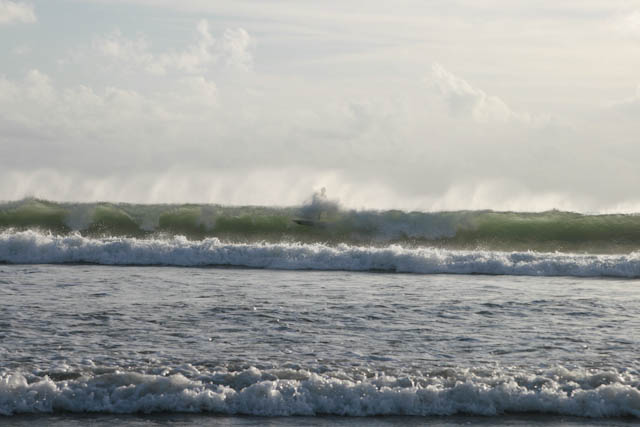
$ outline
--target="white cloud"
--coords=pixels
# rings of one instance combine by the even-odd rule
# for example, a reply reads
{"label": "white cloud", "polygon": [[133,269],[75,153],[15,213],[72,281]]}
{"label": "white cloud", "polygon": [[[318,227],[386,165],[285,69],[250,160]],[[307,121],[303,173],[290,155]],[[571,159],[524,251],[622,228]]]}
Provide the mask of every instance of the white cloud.
{"label": "white cloud", "polygon": [[139,36],[135,39],[128,39],[122,35],[121,31],[117,30],[109,34],[94,39],[93,44],[93,48],[98,54],[102,55],[127,67],[141,68],[148,72],[156,74],[164,74],[165,70],[155,59],[153,55],[149,52],[149,44],[145,38]]}
{"label": "white cloud", "polygon": [[30,46],[28,45],[20,45],[15,47],[12,51],[15,55],[19,55],[22,56],[30,54],[32,50]]}
{"label": "white cloud", "polygon": [[[630,82],[612,77],[631,75],[638,57],[608,27],[609,37],[618,41],[616,49],[604,49],[608,38],[594,49],[592,42],[600,33],[580,38],[595,26],[559,19],[508,19],[491,9],[478,18],[445,13],[434,3],[425,14],[413,14],[413,30],[405,32],[405,18],[397,15],[393,24],[378,16],[342,15],[339,25],[332,18],[333,9],[322,8],[322,26],[313,16],[281,18],[269,7],[270,19],[258,19],[248,7],[246,15],[220,14],[184,28],[181,23],[195,16],[153,11],[159,19],[140,20],[140,34],[128,28],[129,20],[101,22],[100,37],[74,29],[56,45],[55,24],[46,28],[28,43],[44,53],[10,61],[0,77],[0,176],[0,198],[20,198],[27,192],[49,198],[103,199],[137,201],[205,201],[235,203],[295,203],[322,185],[349,206],[437,209],[484,208],[504,209],[597,208],[632,199],[640,173],[633,162],[640,154],[635,136],[640,130],[629,114],[606,110],[614,120],[603,120],[600,109],[586,120],[572,105],[586,110],[636,84],[637,74]],[[87,40],[70,66],[56,70],[53,59],[73,49],[62,40]],[[577,125],[569,130],[558,125],[536,126],[541,113],[560,117]],[[449,67],[432,66],[426,91],[420,79],[436,57]],[[280,12],[290,7],[309,12],[306,5],[282,2]],[[40,69],[15,79],[25,65]],[[124,3],[118,11],[140,12]],[[73,2],[80,15],[86,2]],[[626,104],[640,106],[635,95]],[[516,3],[500,2],[508,11]],[[215,12],[218,6],[202,1]],[[465,5],[484,8],[470,0]],[[103,33],[120,25],[121,31]],[[251,36],[259,33],[259,45]],[[521,12],[534,11],[519,5]]]}
{"label": "white cloud", "polygon": [[631,12],[624,15],[620,16],[613,20],[612,26],[615,31],[624,36],[635,37],[640,37],[640,10],[636,10]]}
{"label": "white cloud", "polygon": [[440,64],[436,63],[432,67],[431,75],[427,79],[427,84],[436,90],[447,104],[451,113],[455,116],[471,117],[475,121],[479,123],[507,123],[512,121],[529,122],[530,119],[528,115],[514,112],[506,103],[496,96],[489,95],[483,91],[474,87],[465,80],[456,76],[447,70]]}
{"label": "white cloud", "polygon": [[[472,120],[462,122],[443,113],[441,105],[430,104],[423,90],[401,94],[401,103],[387,97],[348,98],[338,93],[331,103],[320,95],[327,87],[278,85],[259,94],[226,84],[222,88],[201,74],[162,78],[162,85],[153,90],[129,89],[113,85],[102,88],[74,84],[67,86],[35,69],[20,80],[0,79],[0,170],[6,171],[4,183],[16,182],[11,173],[27,186],[0,185],[0,198],[18,198],[27,193],[54,199],[102,199],[146,202],[177,201],[204,201],[234,203],[292,204],[307,196],[312,188],[325,186],[348,206],[409,209],[510,208],[545,209],[576,206],[577,196],[558,206],[567,194],[589,193],[598,182],[583,154],[574,150],[578,137],[566,133],[557,136],[529,126],[479,126]],[[635,169],[625,174],[611,172],[625,170],[613,155],[599,167],[608,170],[608,188],[637,179]],[[471,110],[480,91],[454,78],[450,90],[472,99]],[[503,176],[515,184],[507,186],[488,185]],[[574,162],[570,176],[553,179],[565,173],[568,162]],[[627,149],[619,157],[634,158],[632,149]],[[611,193],[612,203],[626,200]],[[93,183],[80,189],[74,182]],[[573,147],[561,143],[574,140]]]}
{"label": "white cloud", "polygon": [[185,100],[193,104],[198,104],[205,107],[208,106],[217,106],[218,89],[215,83],[206,79],[204,76],[194,76],[192,77],[188,77],[181,80],[182,88],[178,96],[184,97]]}
{"label": "white cloud", "polygon": [[202,73],[205,67],[211,64],[217,60],[219,55],[214,49],[216,42],[209,30],[208,22],[205,19],[198,22],[196,29],[198,39],[196,43],[187,47],[185,50],[176,52],[164,53],[158,56],[157,61],[160,66],[164,68],[173,68],[190,73]]}
{"label": "white cloud", "polygon": [[0,0],[0,25],[12,23],[32,23],[37,21],[33,6],[28,4],[6,0]]}
{"label": "white cloud", "polygon": [[249,51],[249,48],[251,44],[251,39],[247,31],[241,28],[235,29],[228,29],[224,32],[221,44],[221,49],[225,56],[224,60],[227,65],[242,70],[247,70],[251,68],[252,64],[252,57]]}
{"label": "white cloud", "polygon": [[633,120],[637,119],[636,115],[640,110],[640,83],[636,88],[635,93],[628,97],[624,99],[608,103],[607,107],[612,110],[615,111],[631,113],[633,114]]}
{"label": "white cloud", "polygon": [[[215,83],[201,76],[194,76],[182,79],[164,90],[146,94],[137,91],[110,86],[98,90],[82,85],[59,88],[55,87],[49,76],[37,70],[30,70],[22,81],[13,81],[0,77],[0,119],[12,123],[41,137],[67,145],[72,152],[74,144],[84,144],[86,140],[107,141],[114,147],[123,147],[141,146],[178,128],[184,128],[209,119],[217,107],[217,88]],[[0,139],[3,130],[0,126]],[[132,146],[132,139],[136,140]]]}
{"label": "white cloud", "polygon": [[245,71],[252,67],[252,56],[250,50],[252,40],[246,30],[239,28],[225,30],[221,37],[216,38],[211,34],[207,20],[200,20],[196,26],[196,42],[181,50],[156,53],[152,53],[150,44],[144,37],[139,36],[134,39],[128,39],[118,30],[106,35],[96,38],[93,43],[93,51],[130,69],[140,69],[148,73],[162,75],[171,70],[192,74],[204,74],[209,67],[222,66]]}

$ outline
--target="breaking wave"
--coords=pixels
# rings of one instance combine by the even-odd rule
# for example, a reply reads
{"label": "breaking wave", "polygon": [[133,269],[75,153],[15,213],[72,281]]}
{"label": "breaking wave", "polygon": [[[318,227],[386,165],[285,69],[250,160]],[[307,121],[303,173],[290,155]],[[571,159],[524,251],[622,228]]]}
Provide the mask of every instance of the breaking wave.
{"label": "breaking wave", "polygon": [[303,369],[258,369],[252,366],[232,372],[222,368],[211,371],[187,365],[177,369],[163,369],[156,372],[139,372],[113,369],[109,372],[84,372],[40,373],[8,372],[0,373],[0,414],[68,412],[135,413],[170,412],[200,412],[267,416],[322,415],[361,416],[390,415],[442,415],[465,414],[491,416],[509,413],[534,413],[597,417],[629,416],[640,418],[640,378],[637,374],[612,370],[570,370],[563,368],[527,372],[521,369],[442,369],[426,373],[396,377],[374,372],[349,374],[344,371],[317,373]]}
{"label": "breaking wave", "polygon": [[480,248],[508,251],[521,251],[609,253],[629,253],[640,250],[640,215],[631,214],[586,215],[568,212],[552,211],[536,213],[477,211],[434,212],[374,211],[343,210],[334,202],[313,199],[311,204],[298,207],[262,207],[256,206],[234,207],[214,205],[146,205],[99,203],[59,203],[33,199],[26,199],[21,201],[0,203],[0,230],[22,230],[35,229],[62,235],[78,232],[83,236],[104,237],[131,237],[144,238],[182,235],[192,240],[200,240],[213,237],[230,242],[284,242],[365,244],[380,246],[396,243],[405,246],[425,246],[458,249],[475,249]]}
{"label": "breaking wave", "polygon": [[88,263],[110,265],[230,266],[272,269],[370,271],[434,274],[438,273],[547,276],[616,277],[640,277],[640,252],[612,255],[490,251],[484,250],[458,250],[422,247],[409,248],[398,245],[379,247],[342,244],[330,245],[315,243],[228,243],[215,238],[189,240],[182,236],[158,239],[141,239],[130,237],[91,238],[76,234],[62,236],[30,230],[14,231],[0,232],[0,262],[15,264],[60,263]]}

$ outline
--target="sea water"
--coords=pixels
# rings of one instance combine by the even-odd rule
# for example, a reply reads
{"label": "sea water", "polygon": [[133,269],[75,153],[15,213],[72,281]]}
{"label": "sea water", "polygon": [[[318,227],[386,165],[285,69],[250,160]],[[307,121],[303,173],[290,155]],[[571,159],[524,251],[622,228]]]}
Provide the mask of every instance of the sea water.
{"label": "sea water", "polygon": [[640,256],[636,215],[591,216],[558,212],[534,214],[467,212],[431,214],[391,212],[333,212],[332,222],[321,220],[309,229],[290,221],[297,211],[271,208],[216,208],[209,206],[134,206],[68,205],[29,200],[0,206],[0,424],[5,425],[346,425],[626,425],[640,420]]}
{"label": "sea water", "polygon": [[482,416],[470,420],[495,423],[550,422],[533,414],[588,418],[640,417],[640,281],[596,278],[394,274],[335,271],[281,271],[229,268],[195,268],[81,265],[4,265],[0,267],[0,412],[15,424],[25,419],[23,414],[57,414],[65,424],[75,419],[70,414],[112,414],[105,420],[134,423],[140,418],[118,418],[125,414],[215,414],[217,418],[178,418],[182,422],[232,424],[257,422],[251,418],[218,418],[222,416],[317,417],[320,423],[343,422],[326,416],[388,416],[402,424],[408,421],[397,416],[433,417],[440,424],[463,422],[455,416]]}

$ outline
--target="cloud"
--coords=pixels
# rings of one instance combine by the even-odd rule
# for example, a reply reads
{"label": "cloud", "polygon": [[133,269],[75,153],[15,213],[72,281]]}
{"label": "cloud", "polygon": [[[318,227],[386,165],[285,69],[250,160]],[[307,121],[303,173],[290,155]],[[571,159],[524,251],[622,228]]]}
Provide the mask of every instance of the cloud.
{"label": "cloud", "polygon": [[251,39],[247,31],[241,28],[235,29],[227,29],[224,33],[221,43],[221,50],[225,58],[224,60],[227,65],[242,70],[247,70],[251,68],[252,64],[252,57],[249,51],[251,43]]}
{"label": "cloud", "polygon": [[202,20],[197,23],[196,31],[198,38],[196,43],[187,47],[186,50],[161,54],[156,59],[157,63],[163,68],[173,68],[190,73],[201,73],[205,67],[217,61],[219,53],[215,51],[216,41],[209,30],[208,21]]}
{"label": "cloud", "polygon": [[[597,167],[607,171],[607,192],[614,203],[625,200],[609,188],[621,188],[618,183],[637,180],[635,169],[624,169],[612,154],[602,165],[583,159],[588,151],[592,158],[605,158],[604,153],[562,145],[568,141],[577,141],[579,137],[566,133],[555,135],[548,130],[523,126],[487,126],[450,117],[439,105],[425,103],[425,92],[413,90],[402,94],[402,102],[386,97],[351,98],[337,93],[334,102],[318,95],[327,87],[278,85],[259,94],[224,81],[222,88],[203,75],[166,76],[154,90],[110,85],[104,87],[73,84],[68,86],[40,71],[32,70],[18,81],[0,77],[0,169],[6,172],[5,186],[0,186],[0,198],[18,198],[28,194],[57,199],[102,199],[139,202],[198,201],[233,203],[293,204],[309,196],[311,189],[324,187],[350,207],[425,209],[504,208],[550,209],[554,207],[589,206],[572,204],[579,194],[590,193],[601,181],[591,171]],[[482,98],[478,90],[454,80],[463,96]],[[619,157],[634,159],[633,150],[626,149]],[[504,177],[510,185],[490,184]]]}
{"label": "cloud", "polygon": [[631,12],[624,15],[620,16],[613,20],[612,25],[613,30],[621,35],[629,37],[640,37],[640,10],[636,10]]}
{"label": "cloud", "polygon": [[[96,144],[104,151],[117,153],[131,149],[131,156],[154,142],[166,141],[167,135],[175,135],[180,129],[191,128],[195,124],[208,121],[217,108],[217,88],[215,83],[201,76],[192,76],[176,80],[174,84],[162,90],[146,94],[133,90],[110,86],[99,90],[83,85],[56,87],[49,76],[38,70],[30,70],[21,81],[13,81],[0,77],[0,121],[11,124],[14,134],[13,138],[6,140],[5,147],[19,153],[27,153],[27,149],[17,148],[47,140],[38,152],[31,153],[33,157],[30,161],[27,154],[26,162],[37,162],[62,149],[72,154],[77,149],[82,151]],[[0,126],[0,141],[7,130]]]}
{"label": "cloud", "polygon": [[[100,199],[136,201],[204,201],[234,203],[289,204],[304,200],[314,188],[325,186],[348,207],[441,209],[482,208],[507,209],[596,209],[632,199],[640,174],[633,163],[640,153],[635,137],[638,124],[628,121],[572,118],[578,130],[535,125],[540,112],[560,115],[570,109],[557,107],[568,99],[581,104],[594,87],[585,83],[583,92],[565,91],[567,79],[589,75],[593,69],[563,68],[573,57],[540,52],[519,46],[508,54],[499,42],[487,53],[465,40],[436,49],[420,37],[414,46],[410,39],[367,38],[358,31],[343,32],[336,25],[330,38],[313,25],[277,28],[253,20],[231,19],[216,16],[215,20],[194,22],[191,26],[143,27],[144,34],[119,30],[93,37],[78,33],[74,40],[86,40],[72,66],[56,69],[51,60],[56,52],[22,58],[0,78],[0,176],[0,198],[18,198],[28,193],[55,199]],[[467,70],[464,64],[479,64],[487,83],[477,83],[469,77],[480,75],[477,67],[458,75],[431,60],[439,57],[454,70]],[[26,63],[37,69],[15,78]],[[421,79],[427,69],[428,91]],[[492,36],[502,41],[504,29]],[[615,136],[607,126],[620,128]],[[544,82],[544,72],[554,85]],[[260,34],[259,45],[251,35]],[[343,60],[330,61],[343,53]],[[628,99],[635,106],[638,96]],[[358,32],[358,41],[349,38]]]}
{"label": "cloud", "polygon": [[432,67],[431,75],[426,79],[428,85],[438,93],[447,104],[452,115],[460,117],[470,117],[478,123],[506,123],[514,121],[529,122],[531,118],[526,114],[514,112],[504,101],[495,96],[489,95],[483,91],[474,87],[465,80],[454,75],[436,62]]}
{"label": "cloud", "polygon": [[624,113],[631,114],[633,119],[635,120],[637,119],[637,115],[640,111],[640,83],[636,88],[636,89],[634,94],[624,99],[608,103],[607,106],[610,110]]}
{"label": "cloud", "polygon": [[149,44],[144,37],[139,36],[135,39],[126,39],[118,29],[111,33],[94,39],[92,46],[95,52],[120,64],[127,67],[131,67],[140,68],[150,73],[157,74],[165,74],[165,69],[156,60],[153,55],[149,51]]}
{"label": "cloud", "polygon": [[0,25],[14,23],[33,23],[37,21],[33,6],[23,3],[16,2],[8,0],[0,0]]}
{"label": "cloud", "polygon": [[152,74],[163,75],[172,70],[189,74],[204,74],[209,67],[220,66],[227,67],[237,70],[248,71],[252,65],[252,55],[250,51],[252,40],[247,31],[241,28],[225,30],[221,37],[217,38],[211,34],[207,20],[202,20],[197,23],[195,31],[196,38],[195,42],[180,50],[156,53],[151,52],[151,45],[145,38],[140,35],[133,39],[127,38],[118,30],[95,39],[92,45],[94,52],[132,70],[142,70]]}
{"label": "cloud", "polygon": [[12,52],[16,55],[18,55],[22,56],[30,54],[32,52],[32,48],[28,45],[19,45],[13,48]]}

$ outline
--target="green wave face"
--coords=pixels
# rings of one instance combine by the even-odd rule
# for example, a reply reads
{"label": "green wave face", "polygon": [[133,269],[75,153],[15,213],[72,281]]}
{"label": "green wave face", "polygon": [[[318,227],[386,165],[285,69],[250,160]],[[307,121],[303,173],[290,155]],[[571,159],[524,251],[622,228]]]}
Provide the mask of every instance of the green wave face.
{"label": "green wave face", "polygon": [[432,246],[463,249],[523,250],[602,253],[625,253],[640,250],[640,216],[623,214],[591,215],[557,211],[534,213],[479,211],[436,212],[372,211],[342,210],[333,205],[329,208],[304,206],[294,207],[264,207],[254,206],[234,207],[215,205],[152,205],[97,203],[60,203],[34,199],[0,203],[0,229],[39,229],[57,234],[80,233],[87,236],[125,236],[134,237],[183,235],[190,239],[213,237],[232,242],[271,241],[342,243],[376,245],[400,244],[406,246]]}
{"label": "green wave face", "polygon": [[9,227],[22,229],[31,228],[39,228],[49,230],[55,232],[68,232],[72,230],[66,225],[65,220],[68,215],[68,210],[61,205],[53,203],[36,200],[27,200],[15,203],[7,203],[0,206],[0,227],[5,228]]}

